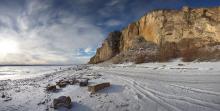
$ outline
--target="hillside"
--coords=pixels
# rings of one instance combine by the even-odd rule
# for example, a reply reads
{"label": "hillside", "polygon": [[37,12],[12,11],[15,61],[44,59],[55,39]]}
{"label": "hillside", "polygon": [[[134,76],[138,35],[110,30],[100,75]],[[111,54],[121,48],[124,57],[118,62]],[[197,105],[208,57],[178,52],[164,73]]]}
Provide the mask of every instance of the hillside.
{"label": "hillside", "polygon": [[219,48],[220,36],[220,7],[212,8],[202,8],[192,9],[188,7],[184,7],[180,10],[156,10],[149,13],[140,18],[140,20],[130,24],[127,27],[120,31],[111,32],[100,48],[97,51],[96,55],[90,59],[89,63],[94,64],[102,62],[107,61],[107,60],[113,63],[132,62],[140,63],[144,62],[161,61],[167,61],[173,58],[182,57],[184,61],[189,61],[198,60],[202,61],[217,60],[220,58]]}

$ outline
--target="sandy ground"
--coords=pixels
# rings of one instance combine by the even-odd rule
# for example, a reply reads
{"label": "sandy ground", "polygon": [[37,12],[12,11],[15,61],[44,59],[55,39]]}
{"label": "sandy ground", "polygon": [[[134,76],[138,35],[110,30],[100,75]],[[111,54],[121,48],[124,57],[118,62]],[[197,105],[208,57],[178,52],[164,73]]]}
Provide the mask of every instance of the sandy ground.
{"label": "sandy ground", "polygon": [[[70,96],[72,100],[72,109],[60,108],[56,110],[61,111],[220,111],[220,62],[210,63],[193,63],[171,62],[169,63],[152,63],[136,65],[131,64],[111,65],[83,65],[77,68],[73,67],[53,73],[29,79],[9,80],[0,81],[0,96],[5,95],[5,98],[0,97],[0,111],[51,111],[55,110],[51,106],[53,99],[62,96]],[[49,84],[54,84],[58,81],[67,78],[90,78],[89,84],[94,84],[104,82],[111,82],[111,87],[102,90],[95,94],[91,94],[87,91],[87,87],[81,87],[77,84],[73,85],[69,85],[64,88],[59,89],[57,92],[46,92],[45,87]]]}

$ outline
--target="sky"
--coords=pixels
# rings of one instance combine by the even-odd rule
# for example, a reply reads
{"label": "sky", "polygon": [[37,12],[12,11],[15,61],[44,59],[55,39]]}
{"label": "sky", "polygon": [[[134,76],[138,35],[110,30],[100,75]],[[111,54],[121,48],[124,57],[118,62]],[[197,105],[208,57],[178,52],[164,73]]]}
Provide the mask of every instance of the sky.
{"label": "sky", "polygon": [[220,0],[1,0],[0,3],[0,64],[80,64],[87,63],[91,56],[95,55],[96,48],[100,46],[102,42],[107,36],[109,32],[116,30],[120,30],[125,27],[130,23],[137,20],[146,13],[156,9],[179,9],[183,6],[198,7],[211,7],[220,5]]}

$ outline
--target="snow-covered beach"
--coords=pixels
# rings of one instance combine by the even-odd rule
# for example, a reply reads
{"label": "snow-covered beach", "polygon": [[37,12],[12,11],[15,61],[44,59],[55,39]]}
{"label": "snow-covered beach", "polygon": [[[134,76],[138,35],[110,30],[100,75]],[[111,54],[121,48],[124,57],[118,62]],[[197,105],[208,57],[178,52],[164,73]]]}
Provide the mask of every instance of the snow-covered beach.
{"label": "snow-covered beach", "polygon": [[[0,80],[0,111],[44,111],[48,110],[51,111],[55,110],[51,106],[53,99],[62,96],[69,96],[72,100],[72,109],[60,108],[56,110],[61,111],[220,111],[220,68],[219,70],[220,62],[196,62],[187,63],[176,61],[177,62],[161,63],[148,63],[136,65],[132,64],[107,65],[103,64],[97,65],[91,65],[69,66],[69,67],[42,75],[35,76],[30,78],[22,79],[21,78],[12,80]],[[73,85],[67,85],[66,87],[62,88],[56,92],[47,92],[45,87],[49,84],[54,84],[61,79],[72,78],[78,78],[76,77],[89,78],[89,84],[104,82],[110,82],[111,86],[100,91],[94,94],[90,94],[87,89],[87,87],[81,87],[77,84]],[[2,98],[3,94],[7,97]]]}

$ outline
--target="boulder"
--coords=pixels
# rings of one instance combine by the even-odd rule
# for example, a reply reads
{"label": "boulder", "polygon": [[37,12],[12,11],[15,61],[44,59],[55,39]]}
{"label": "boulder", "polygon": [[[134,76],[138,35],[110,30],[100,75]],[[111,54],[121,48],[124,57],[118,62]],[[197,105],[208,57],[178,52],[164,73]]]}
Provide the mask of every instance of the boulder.
{"label": "boulder", "polygon": [[108,82],[104,83],[102,83],[94,85],[92,85],[88,86],[88,91],[91,91],[89,92],[94,93],[107,87],[110,87],[110,83]]}
{"label": "boulder", "polygon": [[76,79],[72,79],[68,80],[68,81],[70,85],[75,85],[73,84],[77,83]]}
{"label": "boulder", "polygon": [[71,98],[68,96],[69,97],[63,96],[60,97],[53,100],[53,105],[54,109],[56,109],[60,107],[64,107],[70,109],[72,106]]}
{"label": "boulder", "polygon": [[178,66],[184,66],[184,64],[178,64]]}
{"label": "boulder", "polygon": [[81,79],[79,82],[79,86],[83,87],[84,86],[88,86],[88,83],[89,79]]}
{"label": "boulder", "polygon": [[55,84],[61,88],[66,87],[68,84],[68,82],[63,80],[61,80]]}
{"label": "boulder", "polygon": [[11,97],[6,93],[3,92],[1,96],[1,97],[5,102],[13,100],[12,99],[12,97]]}
{"label": "boulder", "polygon": [[46,88],[47,91],[56,91],[57,90],[56,85],[48,85]]}
{"label": "boulder", "polygon": [[6,97],[4,93],[3,93],[1,97],[4,98]]}
{"label": "boulder", "polygon": [[7,101],[11,101],[12,99],[12,97],[5,97],[4,101],[7,102]]}

